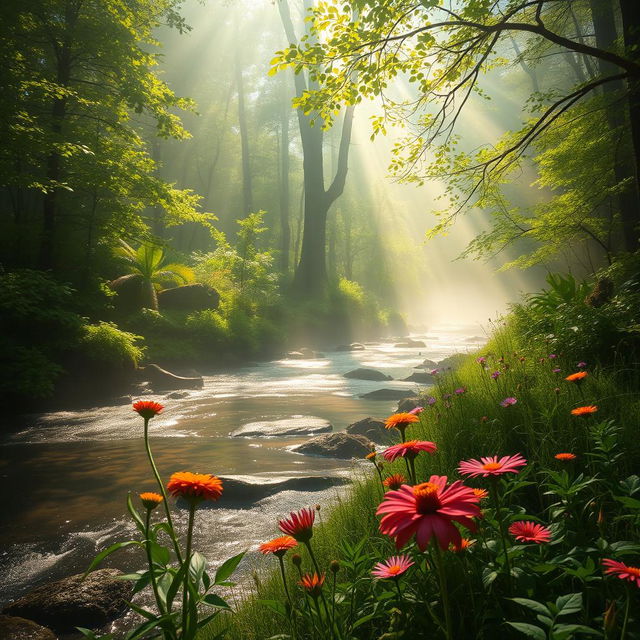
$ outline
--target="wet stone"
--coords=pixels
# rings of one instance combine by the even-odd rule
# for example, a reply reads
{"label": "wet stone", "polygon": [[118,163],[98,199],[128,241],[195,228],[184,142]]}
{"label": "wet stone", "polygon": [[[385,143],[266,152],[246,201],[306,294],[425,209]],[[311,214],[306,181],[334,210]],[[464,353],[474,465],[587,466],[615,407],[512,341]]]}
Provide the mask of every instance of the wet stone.
{"label": "wet stone", "polygon": [[302,416],[276,420],[251,422],[233,431],[230,435],[233,437],[262,437],[315,435],[321,433],[329,432],[333,430],[331,423],[324,419],[318,417],[308,416]]}

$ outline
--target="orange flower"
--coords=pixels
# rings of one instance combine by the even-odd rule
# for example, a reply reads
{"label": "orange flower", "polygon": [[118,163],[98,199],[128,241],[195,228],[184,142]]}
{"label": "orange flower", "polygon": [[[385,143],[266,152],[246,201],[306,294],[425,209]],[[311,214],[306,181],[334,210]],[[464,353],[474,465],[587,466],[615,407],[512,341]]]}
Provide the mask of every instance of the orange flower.
{"label": "orange flower", "polygon": [[296,541],[292,536],[285,535],[274,539],[268,542],[261,544],[259,548],[259,551],[264,554],[272,553],[277,557],[281,557],[290,549],[298,545]]}
{"label": "orange flower", "polygon": [[467,551],[470,547],[476,543],[476,540],[466,538],[462,538],[459,545],[451,545],[450,547],[453,551],[458,552]]}
{"label": "orange flower", "polygon": [[187,472],[176,472],[171,476],[167,486],[169,493],[175,497],[182,497],[188,500],[198,501],[203,500],[218,500],[222,493],[223,489],[221,480],[216,476],[209,474],[202,474]]}
{"label": "orange flower", "polygon": [[584,406],[582,407],[578,407],[572,410],[571,409],[571,414],[577,416],[585,416],[590,415],[598,411],[598,406]]}
{"label": "orange flower", "polygon": [[133,406],[133,410],[146,420],[148,420],[156,416],[164,409],[163,405],[157,402],[151,401],[141,401],[134,402]]}
{"label": "orange flower", "polygon": [[581,382],[587,377],[588,373],[585,371],[579,371],[581,372],[574,373],[566,377],[565,380],[571,382]]}
{"label": "orange flower", "polygon": [[377,455],[377,451],[373,451],[371,452],[365,456],[365,459],[374,462]]}
{"label": "orange flower", "polygon": [[572,453],[557,453],[559,454],[555,454],[554,458],[561,461],[570,461],[576,459],[576,455]]}
{"label": "orange flower", "polygon": [[383,482],[384,486],[391,490],[395,490],[399,489],[402,485],[406,483],[406,478],[401,474],[393,474],[385,479]]}
{"label": "orange flower", "polygon": [[151,510],[157,507],[163,500],[163,496],[159,494],[151,492],[140,493],[139,497],[143,504],[145,508]]}
{"label": "orange flower", "polygon": [[315,573],[313,574],[307,574],[303,576],[299,583],[313,598],[317,598],[321,594],[322,588],[325,578],[325,574],[319,574]]}
{"label": "orange flower", "polygon": [[479,488],[474,488],[473,491],[476,496],[477,497],[481,500],[487,498],[489,494],[487,490]]}
{"label": "orange flower", "polygon": [[419,422],[419,418],[417,415],[410,413],[397,413],[388,417],[384,424],[387,429],[397,428],[403,435],[407,425],[414,423]]}

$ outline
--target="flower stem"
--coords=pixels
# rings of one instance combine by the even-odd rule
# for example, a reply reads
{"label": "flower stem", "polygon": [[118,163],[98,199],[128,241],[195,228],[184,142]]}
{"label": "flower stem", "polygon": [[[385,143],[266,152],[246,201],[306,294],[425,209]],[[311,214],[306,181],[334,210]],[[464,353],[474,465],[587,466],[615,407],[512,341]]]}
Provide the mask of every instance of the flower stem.
{"label": "flower stem", "polygon": [[195,500],[191,500],[190,504],[187,537],[186,557],[184,563],[185,568],[184,577],[183,599],[182,612],[182,637],[187,638],[190,625],[189,615],[188,617],[189,592],[190,568],[192,539],[193,535],[193,528],[196,506]]}
{"label": "flower stem", "polygon": [[147,508],[146,510],[145,529],[145,546],[147,558],[151,579],[152,588],[154,593],[155,600],[161,615],[165,614],[165,608],[160,597],[157,584],[151,551],[150,538],[150,525],[151,509]]}
{"label": "flower stem", "polygon": [[630,603],[631,598],[629,589],[627,589],[627,596],[626,600],[625,613],[622,630],[620,636],[620,640],[624,640],[626,634],[629,615]]}
{"label": "flower stem", "polygon": [[433,545],[435,560],[439,577],[441,595],[445,618],[445,625],[446,627],[445,636],[447,640],[453,640],[452,625],[451,615],[447,588],[446,579],[441,551],[436,538],[433,538]]}
{"label": "flower stem", "polygon": [[511,590],[511,571],[510,562],[508,554],[508,550],[506,534],[504,530],[504,524],[502,514],[500,495],[498,481],[495,477],[491,477],[491,483],[492,491],[496,512],[496,517],[498,524],[505,560],[505,568],[507,576],[507,585],[510,592]]}
{"label": "flower stem", "polygon": [[182,562],[181,553],[176,537],[168,501],[168,497],[163,483],[155,463],[150,446],[148,432],[148,428],[149,418],[144,418],[144,440],[146,452],[155,478],[163,498],[163,503],[169,526],[171,532],[170,536],[172,540],[175,552],[179,562]]}

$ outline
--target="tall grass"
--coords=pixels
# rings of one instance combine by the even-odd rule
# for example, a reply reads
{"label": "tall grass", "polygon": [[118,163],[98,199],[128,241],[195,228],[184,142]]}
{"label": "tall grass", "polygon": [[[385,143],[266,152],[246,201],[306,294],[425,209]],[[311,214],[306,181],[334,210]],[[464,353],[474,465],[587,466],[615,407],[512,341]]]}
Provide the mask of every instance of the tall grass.
{"label": "tall grass", "polygon": [[[621,429],[622,446],[628,451],[619,473],[636,471],[640,452],[640,441],[637,437],[637,417],[640,413],[640,373],[637,366],[586,369],[589,375],[581,386],[565,381],[565,377],[576,370],[576,362],[565,362],[561,354],[552,359],[544,340],[538,344],[524,344],[520,335],[509,324],[497,327],[490,342],[475,354],[470,355],[456,371],[442,371],[437,375],[435,387],[424,391],[425,407],[419,425],[410,425],[407,435],[410,439],[426,439],[437,443],[438,452],[417,457],[418,478],[434,473],[455,477],[459,460],[483,456],[522,453],[530,462],[548,465],[556,452],[587,451],[589,427],[600,415],[614,421]],[[323,523],[315,528],[314,545],[319,562],[325,566],[336,557],[342,542],[368,538],[368,546],[391,551],[391,541],[377,534],[376,508],[382,495],[377,475],[371,467],[369,476],[357,477],[347,498],[336,497],[334,504],[322,505]],[[286,619],[271,611],[263,601],[283,601],[284,595],[275,567],[268,559],[256,576],[256,589],[245,594],[236,612],[220,618],[202,634],[202,640],[209,640],[224,632],[224,637],[236,640],[264,640],[286,632]],[[571,416],[571,409],[585,405],[598,405],[596,418]],[[405,473],[404,462],[385,464],[384,473]],[[517,398],[515,404],[505,407],[499,403],[507,397]],[[531,489],[531,499],[543,502],[534,485]],[[435,396],[436,402],[430,407],[426,401],[427,396]],[[495,381],[490,375],[495,371],[501,372]],[[289,563],[291,579],[296,575]],[[588,364],[589,354],[585,353],[583,358]],[[275,521],[273,535],[278,530]]]}

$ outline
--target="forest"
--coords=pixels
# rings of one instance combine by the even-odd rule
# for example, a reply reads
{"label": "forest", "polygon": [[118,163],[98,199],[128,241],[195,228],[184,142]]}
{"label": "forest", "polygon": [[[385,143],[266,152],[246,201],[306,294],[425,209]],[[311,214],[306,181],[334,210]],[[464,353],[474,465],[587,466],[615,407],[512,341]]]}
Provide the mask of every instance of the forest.
{"label": "forest", "polygon": [[640,4],[635,0],[3,0],[0,9],[0,388],[4,404],[0,436],[4,507],[0,637],[11,639],[370,640],[433,639],[640,640],[640,444]]}

